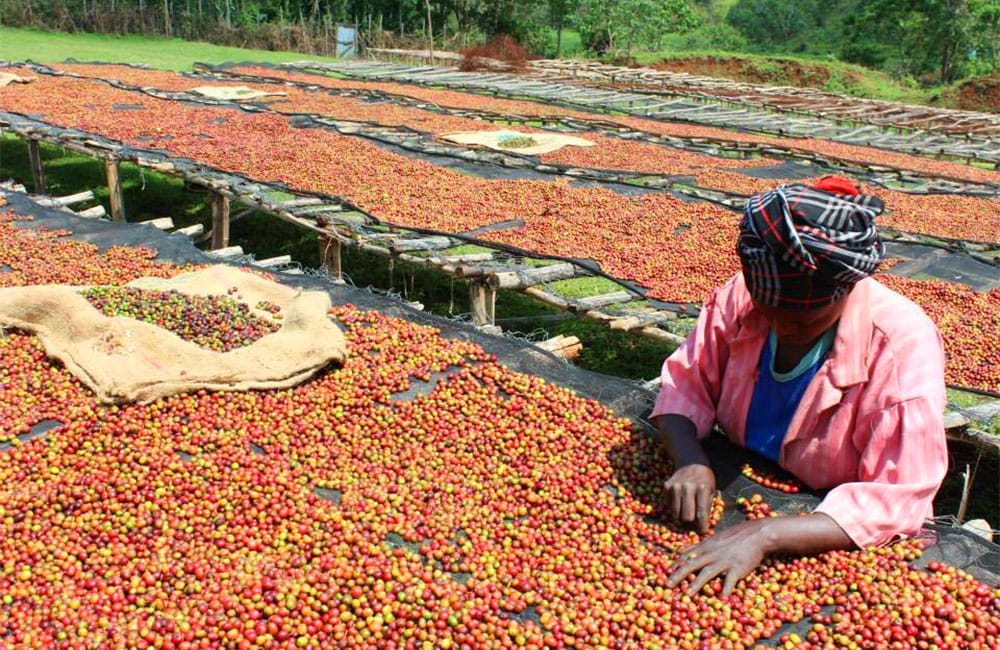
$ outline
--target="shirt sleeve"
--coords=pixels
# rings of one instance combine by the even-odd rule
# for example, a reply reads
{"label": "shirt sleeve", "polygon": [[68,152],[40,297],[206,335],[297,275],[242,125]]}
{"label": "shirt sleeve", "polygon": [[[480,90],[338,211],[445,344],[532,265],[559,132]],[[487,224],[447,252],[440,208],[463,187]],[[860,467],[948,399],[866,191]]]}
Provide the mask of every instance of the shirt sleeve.
{"label": "shirt sleeve", "polygon": [[868,442],[862,453],[857,482],[844,483],[832,489],[816,509],[834,519],[859,548],[882,545],[899,536],[911,536],[919,531],[925,518],[932,513],[932,502],[947,470],[948,461],[942,411],[936,399],[917,397],[885,409],[874,420]]}
{"label": "shirt sleeve", "polygon": [[725,343],[735,326],[736,316],[731,297],[734,281],[716,289],[703,306],[694,329],[685,341],[664,362],[661,373],[661,385],[651,417],[669,414],[677,414],[689,418],[695,425],[698,437],[703,438],[708,435],[716,419],[716,410],[722,383],[722,378],[728,358],[728,347]]}

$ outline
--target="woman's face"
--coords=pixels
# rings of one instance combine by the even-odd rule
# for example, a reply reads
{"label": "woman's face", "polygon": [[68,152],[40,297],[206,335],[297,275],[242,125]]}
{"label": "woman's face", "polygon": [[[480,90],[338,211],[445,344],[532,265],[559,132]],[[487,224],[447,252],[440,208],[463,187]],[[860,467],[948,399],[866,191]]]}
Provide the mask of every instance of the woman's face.
{"label": "woman's face", "polygon": [[846,301],[846,295],[830,305],[804,310],[797,310],[767,306],[754,302],[755,307],[769,322],[775,331],[779,344],[783,344],[798,347],[806,347],[810,346],[841,317]]}

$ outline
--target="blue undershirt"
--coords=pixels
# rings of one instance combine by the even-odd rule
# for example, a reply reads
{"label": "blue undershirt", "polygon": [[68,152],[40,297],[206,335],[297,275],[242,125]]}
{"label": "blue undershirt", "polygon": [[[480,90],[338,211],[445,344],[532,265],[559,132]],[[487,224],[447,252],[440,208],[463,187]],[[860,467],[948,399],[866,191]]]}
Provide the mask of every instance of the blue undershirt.
{"label": "blue undershirt", "polygon": [[777,336],[772,328],[761,355],[758,376],[747,418],[745,443],[746,447],[772,460],[777,461],[782,444],[795,412],[807,387],[823,363],[833,343],[837,328],[836,324],[827,330],[793,370],[787,373],[777,373],[774,368],[774,358],[777,347]]}

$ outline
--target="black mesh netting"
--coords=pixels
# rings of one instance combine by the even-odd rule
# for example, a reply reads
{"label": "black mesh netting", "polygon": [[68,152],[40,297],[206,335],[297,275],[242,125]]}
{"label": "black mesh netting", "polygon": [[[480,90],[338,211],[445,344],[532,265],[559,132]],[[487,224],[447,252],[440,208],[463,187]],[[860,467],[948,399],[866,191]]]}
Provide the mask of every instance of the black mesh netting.
{"label": "black mesh netting", "polygon": [[[485,334],[466,324],[419,311],[396,299],[349,286],[334,284],[318,276],[276,274],[284,284],[328,292],[334,304],[351,303],[362,309],[374,310],[387,315],[438,328],[443,336],[474,342],[493,354],[510,369],[538,376],[571,389],[584,396],[597,399],[611,409],[647,428],[651,425],[644,419],[652,407],[653,393],[633,382],[580,369],[524,341]],[[184,264],[220,263],[196,248],[186,237],[162,232],[152,227],[80,218],[68,213],[41,207],[19,194],[7,194],[8,207],[34,219],[14,222],[20,228],[70,229],[73,238],[91,243],[103,250],[112,246],[147,246],[158,250],[158,259]],[[774,463],[733,445],[720,435],[714,435],[706,443],[726,505],[720,526],[724,527],[744,520],[744,514],[736,502],[737,498],[761,494],[776,512],[790,514],[811,511],[823,494],[807,491],[789,494],[766,488],[743,475],[740,468],[749,461],[758,471],[777,477],[790,476]],[[922,535],[933,542],[918,563],[920,567],[933,560],[939,560],[965,570],[988,584],[1000,582],[1000,547],[957,527],[937,524],[926,527]],[[414,381],[410,390],[393,396],[397,400],[408,400],[429,391],[446,371],[432,376],[428,382]],[[652,457],[632,459],[637,463],[653,462]],[[632,444],[632,450],[643,448]]]}
{"label": "black mesh netting", "polygon": [[776,165],[762,167],[742,168],[731,170],[743,175],[756,178],[780,180],[785,179],[796,179],[813,178],[828,173],[828,171],[816,166],[792,161]]}
{"label": "black mesh netting", "polygon": [[903,261],[887,270],[890,273],[916,279],[935,279],[953,283],[965,284],[978,291],[988,291],[1000,285],[1000,269],[997,265],[985,262],[966,254],[947,250],[941,247],[905,242],[886,242],[887,250],[890,257],[898,258]]}

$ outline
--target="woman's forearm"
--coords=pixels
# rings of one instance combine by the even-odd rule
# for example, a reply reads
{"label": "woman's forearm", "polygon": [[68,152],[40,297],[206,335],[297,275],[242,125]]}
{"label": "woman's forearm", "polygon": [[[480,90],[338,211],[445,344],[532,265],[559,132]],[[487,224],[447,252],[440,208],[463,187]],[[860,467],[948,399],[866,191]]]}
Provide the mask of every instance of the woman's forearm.
{"label": "woman's forearm", "polygon": [[709,460],[697,437],[696,425],[687,417],[675,414],[659,415],[655,420],[658,430],[658,440],[673,462],[676,468],[694,464],[709,466]]}
{"label": "woman's forearm", "polygon": [[747,521],[717,532],[679,555],[669,582],[670,586],[678,586],[687,576],[698,573],[686,591],[692,596],[715,577],[725,574],[722,593],[725,597],[731,594],[738,581],[752,572],[769,554],[778,553],[809,555],[835,550],[854,548],[854,543],[833,519],[823,513],[813,513],[805,516],[769,518]]}
{"label": "woman's forearm", "polygon": [[828,515],[821,513],[813,513],[803,516],[789,516],[766,519],[761,531],[764,541],[764,550],[766,554],[781,553],[800,555],[811,555],[833,550],[854,549],[855,545],[853,541],[841,527]]}

